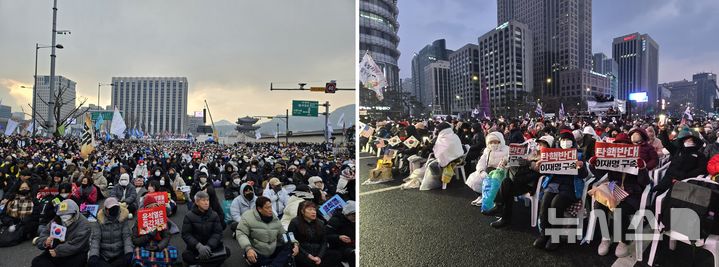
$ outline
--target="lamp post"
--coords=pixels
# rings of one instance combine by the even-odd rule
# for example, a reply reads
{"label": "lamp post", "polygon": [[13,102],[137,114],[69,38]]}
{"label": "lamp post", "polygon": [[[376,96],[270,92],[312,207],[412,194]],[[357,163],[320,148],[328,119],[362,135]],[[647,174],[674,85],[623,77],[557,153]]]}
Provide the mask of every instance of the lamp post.
{"label": "lamp post", "polygon": [[[35,60],[34,77],[33,75],[34,79],[32,90],[33,88],[32,109],[32,123],[33,127],[32,132],[32,136],[35,136],[36,132],[36,126],[37,128],[36,121],[36,97],[37,93],[36,89],[37,77],[38,53],[39,49],[42,48],[49,48],[53,46],[42,46],[38,43],[36,43]],[[60,49],[61,49],[65,48],[60,44],[58,44],[53,47]],[[22,88],[27,88],[23,86],[22,86]]]}

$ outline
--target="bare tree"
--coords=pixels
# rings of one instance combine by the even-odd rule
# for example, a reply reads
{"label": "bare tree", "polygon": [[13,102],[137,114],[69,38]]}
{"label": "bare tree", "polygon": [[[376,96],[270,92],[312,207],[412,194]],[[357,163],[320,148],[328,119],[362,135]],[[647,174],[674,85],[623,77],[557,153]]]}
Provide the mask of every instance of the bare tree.
{"label": "bare tree", "polygon": [[[79,104],[75,106],[75,96],[70,99],[63,99],[62,97],[68,89],[68,87],[61,84],[56,92],[55,99],[56,103],[52,114],[57,125],[53,134],[55,136],[60,136],[59,130],[61,126],[69,126],[71,122],[70,118],[77,118],[83,116],[89,109],[81,107],[87,102],[87,98],[81,99]],[[39,112],[35,112],[37,123],[49,128],[48,119]],[[64,116],[61,112],[64,106],[65,107],[69,105],[74,108],[69,113]],[[38,100],[44,104],[49,106],[48,101],[39,96],[36,96]],[[28,104],[32,110],[34,107],[30,104]],[[32,116],[32,115],[22,111],[27,115]]]}

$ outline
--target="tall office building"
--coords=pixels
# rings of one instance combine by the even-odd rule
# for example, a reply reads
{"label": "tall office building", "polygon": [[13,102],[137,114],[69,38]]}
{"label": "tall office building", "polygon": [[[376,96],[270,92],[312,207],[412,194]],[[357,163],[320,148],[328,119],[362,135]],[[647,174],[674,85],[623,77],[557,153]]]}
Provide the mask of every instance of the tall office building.
{"label": "tall office building", "polygon": [[533,97],[529,97],[533,90],[533,78],[532,65],[533,59],[532,34],[527,25],[511,19],[478,38],[479,46],[479,72],[482,80],[486,82],[489,94],[489,101],[491,109],[496,113],[507,113],[506,107],[514,107],[519,111],[520,105],[524,105]]}
{"label": "tall office building", "polygon": [[359,25],[360,35],[360,57],[361,59],[368,50],[376,64],[382,68],[387,79],[390,90],[399,89],[399,73],[398,60],[400,56],[400,52],[397,48],[400,40],[397,34],[399,28],[399,24],[397,20],[398,13],[397,0],[360,0],[360,15]]}
{"label": "tall office building", "polygon": [[692,76],[692,82],[685,79],[678,81],[670,82],[659,85],[659,88],[669,90],[671,93],[668,107],[671,112],[683,112],[687,106],[691,106],[692,108],[709,112],[714,112],[715,107],[712,102],[719,96],[719,89],[717,86],[717,75],[713,73],[697,73]]}
{"label": "tall office building", "polygon": [[617,98],[622,99],[628,99],[631,93],[647,92],[648,102],[644,103],[638,103],[636,111],[642,113],[653,113],[657,111],[658,101],[661,97],[658,88],[658,54],[659,46],[648,34],[633,33],[619,37],[613,39],[613,51],[612,55],[618,64],[618,87]]}
{"label": "tall office building", "polygon": [[618,81],[618,65],[614,59],[608,57],[603,53],[595,53],[593,56],[592,71],[605,75],[609,79],[611,91],[611,96],[617,97]]}
{"label": "tall office building", "polygon": [[450,96],[455,98],[451,102],[451,113],[455,114],[463,112],[470,112],[479,105],[480,101],[479,59],[479,52],[478,45],[474,44],[468,44],[449,54],[450,70]]}
{"label": "tall office building", "polygon": [[448,55],[453,51],[446,49],[446,43],[444,39],[434,40],[432,44],[426,46],[413,56],[412,61],[412,76],[414,89],[412,93],[417,99],[420,102],[425,106],[427,106],[433,103],[432,92],[429,85],[424,82],[428,79],[424,78],[425,67],[434,62],[439,61],[448,61]]}
{"label": "tall office building", "polygon": [[[62,76],[56,76],[55,79],[54,93],[57,98],[55,101],[56,105],[63,105],[60,109],[60,119],[68,118],[70,114],[76,107],[76,82]],[[48,120],[48,114],[49,108],[47,103],[50,99],[50,76],[37,76],[36,87],[37,98],[36,101],[36,117],[38,121],[38,124]]]}
{"label": "tall office building", "polygon": [[714,112],[717,107],[713,105],[714,100],[717,99],[719,93],[719,89],[717,86],[717,75],[713,73],[697,73],[692,76],[692,80],[697,84],[697,92],[698,98],[695,107],[702,110],[709,112]]}
{"label": "tall office building", "polygon": [[168,132],[173,133],[185,133],[187,107],[188,83],[186,77],[112,77],[112,105],[117,107],[124,115],[125,120],[129,128],[139,127],[146,133],[152,134]]}
{"label": "tall office building", "polygon": [[0,105],[0,119],[7,119],[11,118],[12,114],[11,107],[6,105]]}
{"label": "tall office building", "polygon": [[426,85],[427,93],[424,97],[434,100],[429,104],[432,108],[431,109],[434,114],[442,114],[447,115],[451,113],[451,101],[449,85],[449,62],[444,60],[438,60],[425,66],[423,77],[425,80],[424,84]]}
{"label": "tall office building", "polygon": [[[562,72],[576,69],[585,70],[591,70],[592,16],[592,0],[497,0],[498,12],[497,10],[498,26],[513,19],[527,25],[533,36],[533,86],[536,98],[543,98],[548,105],[558,102],[553,100],[561,100],[561,95],[579,95],[583,89],[579,83],[568,87],[571,92],[560,91],[562,86],[555,82],[559,80]],[[568,74],[574,76],[576,71]]]}

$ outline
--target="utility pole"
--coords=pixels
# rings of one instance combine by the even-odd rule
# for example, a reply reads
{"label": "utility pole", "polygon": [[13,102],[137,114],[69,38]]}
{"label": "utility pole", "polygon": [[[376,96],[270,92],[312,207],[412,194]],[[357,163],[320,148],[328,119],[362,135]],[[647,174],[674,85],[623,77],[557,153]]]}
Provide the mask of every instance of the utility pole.
{"label": "utility pole", "polygon": [[286,115],[285,119],[286,125],[286,130],[285,137],[286,145],[289,146],[288,138],[289,132],[289,109],[286,109]]}
{"label": "utility pole", "polygon": [[55,88],[55,58],[56,38],[57,32],[56,28],[57,16],[57,0],[54,0],[53,11],[52,35],[51,54],[51,63],[49,83],[50,83],[48,109],[48,130],[54,135],[56,131],[55,128],[55,120],[54,116],[55,100],[54,92]]}
{"label": "utility pole", "polygon": [[333,133],[329,132],[329,126],[328,128],[329,122],[329,114],[330,116],[329,109],[329,105],[330,107],[329,101],[327,101],[323,104],[320,105],[324,107],[325,107],[325,112],[321,114],[325,116],[324,133],[325,131],[325,140],[326,144],[329,144],[329,141],[330,135]]}

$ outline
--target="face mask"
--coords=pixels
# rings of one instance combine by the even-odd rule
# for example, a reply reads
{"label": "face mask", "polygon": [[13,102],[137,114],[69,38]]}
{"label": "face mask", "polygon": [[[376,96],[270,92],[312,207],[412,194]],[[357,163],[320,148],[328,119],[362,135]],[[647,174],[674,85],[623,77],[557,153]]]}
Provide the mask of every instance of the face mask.
{"label": "face mask", "polygon": [[28,195],[30,191],[31,190],[19,190],[19,194],[24,195]]}
{"label": "face mask", "polygon": [[490,144],[489,146],[490,150],[495,151],[499,148],[499,144]]}
{"label": "face mask", "polygon": [[66,199],[69,195],[68,193],[61,193],[60,195],[61,197]]}
{"label": "face mask", "polygon": [[258,170],[255,168],[251,168],[251,172],[255,172]]}
{"label": "face mask", "polygon": [[62,222],[65,223],[69,222],[73,217],[73,215],[72,214],[68,214],[66,215],[61,215],[60,217]]}
{"label": "face mask", "polygon": [[571,148],[572,146],[572,141],[566,140],[562,140],[564,141],[560,141],[560,144],[561,148],[566,149]]}
{"label": "face mask", "polygon": [[241,183],[241,179],[233,179],[233,182],[238,185]]}
{"label": "face mask", "polygon": [[635,144],[637,144],[641,142],[642,140],[643,139],[639,136],[633,135],[631,138],[631,142]]}
{"label": "face mask", "polygon": [[711,133],[712,132],[712,128],[704,128],[705,132],[707,133]]}
{"label": "face mask", "polygon": [[33,168],[33,165],[32,164],[28,164],[27,167],[29,168]]}
{"label": "face mask", "polygon": [[127,186],[129,183],[130,182],[126,180],[123,180],[119,181],[119,184],[122,186]]}
{"label": "face mask", "polygon": [[207,182],[207,178],[200,178],[200,183],[204,183],[203,184]]}
{"label": "face mask", "polygon": [[108,210],[108,215],[109,213],[110,217],[117,217],[119,214],[120,210],[119,206],[114,206],[116,207],[113,207]]}
{"label": "face mask", "polygon": [[155,176],[160,176],[161,173],[158,171],[156,173],[155,171]]}
{"label": "face mask", "polygon": [[249,193],[244,194],[244,196],[247,200],[251,200],[254,196],[254,194],[250,192],[251,193]]}
{"label": "face mask", "polygon": [[299,172],[303,175],[307,174],[306,173],[306,171],[305,172],[304,170]]}
{"label": "face mask", "polygon": [[684,146],[689,148],[690,147],[694,147],[695,145],[693,141],[692,140],[688,140],[684,142]]}
{"label": "face mask", "polygon": [[165,181],[164,180],[160,180],[160,185],[164,186],[165,185]]}

